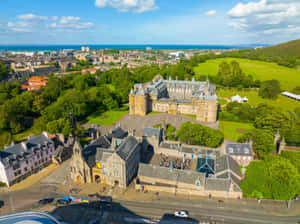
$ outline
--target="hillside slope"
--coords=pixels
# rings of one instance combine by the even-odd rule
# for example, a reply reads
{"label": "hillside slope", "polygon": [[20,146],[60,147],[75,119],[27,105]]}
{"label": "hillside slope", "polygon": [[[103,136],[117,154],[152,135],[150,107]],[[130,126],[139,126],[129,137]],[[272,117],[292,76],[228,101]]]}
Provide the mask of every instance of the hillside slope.
{"label": "hillside slope", "polygon": [[216,76],[218,72],[219,68],[219,64],[225,61],[230,62],[234,60],[238,62],[242,69],[245,74],[251,74],[255,80],[256,79],[263,81],[268,80],[275,79],[279,81],[283,90],[292,91],[296,86],[300,86],[300,71],[298,70],[278,65],[275,63],[266,62],[254,60],[237,58],[221,58],[217,59],[212,59],[208,60],[204,63],[200,63],[197,67],[193,68],[196,74],[196,77],[200,75],[207,75]]}
{"label": "hillside slope", "polygon": [[266,56],[285,56],[283,57],[290,56],[300,56],[300,39],[299,39],[297,40],[296,40],[284,43],[270,47],[256,49],[257,53],[259,53]]}

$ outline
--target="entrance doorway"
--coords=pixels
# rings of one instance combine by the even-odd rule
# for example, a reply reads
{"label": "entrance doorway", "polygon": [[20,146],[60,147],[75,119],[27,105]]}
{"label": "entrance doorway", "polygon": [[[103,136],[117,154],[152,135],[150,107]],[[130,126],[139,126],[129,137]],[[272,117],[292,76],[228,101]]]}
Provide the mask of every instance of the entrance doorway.
{"label": "entrance doorway", "polygon": [[96,183],[100,183],[101,181],[101,180],[100,176],[96,175],[95,177],[95,181]]}

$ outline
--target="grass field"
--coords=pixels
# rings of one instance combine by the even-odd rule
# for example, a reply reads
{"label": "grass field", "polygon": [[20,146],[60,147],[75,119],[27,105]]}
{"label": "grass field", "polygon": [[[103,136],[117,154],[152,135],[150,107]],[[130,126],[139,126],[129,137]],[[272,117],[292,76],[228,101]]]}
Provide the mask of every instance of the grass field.
{"label": "grass field", "polygon": [[88,117],[87,119],[89,124],[95,124],[107,126],[110,126],[114,124],[118,121],[129,112],[127,111],[107,111],[103,113],[99,112],[96,112]]}
{"label": "grass field", "polygon": [[253,128],[254,128],[252,124],[250,123],[231,122],[229,121],[220,121],[220,130],[224,133],[225,139],[237,141],[239,137],[243,135],[243,133],[244,133]]}
{"label": "grass field", "polygon": [[232,90],[217,90],[217,93],[219,97],[231,98],[232,96],[239,95],[242,97],[246,96],[247,97],[249,101],[248,103],[253,106],[257,106],[259,104],[263,103],[267,103],[271,105],[276,107],[280,107],[283,111],[293,111],[295,108],[300,107],[300,102],[281,95],[279,95],[278,99],[274,100],[261,98],[258,94],[258,92],[253,90],[249,91],[238,91],[234,89],[230,89]]}
{"label": "grass field", "polygon": [[218,71],[218,67],[221,62],[225,61],[229,62],[233,60],[237,61],[240,65],[245,74],[251,74],[254,78],[262,81],[267,80],[275,79],[279,81],[283,90],[291,90],[295,87],[300,85],[300,71],[298,70],[280,66],[275,63],[271,63],[265,62],[246,59],[232,58],[221,58],[217,59],[208,60],[207,62],[199,64],[199,66],[195,68],[195,73],[199,75],[217,75]]}
{"label": "grass field", "polygon": [[219,104],[219,105],[223,105],[227,104],[227,101],[224,99],[220,99],[218,100]]}

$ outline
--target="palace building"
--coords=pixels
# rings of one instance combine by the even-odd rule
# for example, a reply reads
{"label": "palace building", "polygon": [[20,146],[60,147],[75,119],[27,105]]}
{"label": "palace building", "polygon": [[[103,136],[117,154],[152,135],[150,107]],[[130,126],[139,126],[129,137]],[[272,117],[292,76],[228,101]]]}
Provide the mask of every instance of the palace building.
{"label": "palace building", "polygon": [[169,80],[165,80],[159,75],[153,79],[151,83],[144,84],[135,84],[129,95],[130,111],[130,115],[139,115],[144,116],[150,112],[164,112],[172,114],[183,114],[196,115],[197,120],[203,122],[217,122],[218,100],[216,92],[216,87],[207,80],[206,82],[201,82],[193,80],[189,81],[172,80],[170,77]]}

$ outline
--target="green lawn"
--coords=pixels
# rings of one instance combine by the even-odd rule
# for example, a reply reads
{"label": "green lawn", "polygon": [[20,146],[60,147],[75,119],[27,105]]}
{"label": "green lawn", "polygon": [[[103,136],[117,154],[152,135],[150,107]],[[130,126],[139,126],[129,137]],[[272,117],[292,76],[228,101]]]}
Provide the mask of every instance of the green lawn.
{"label": "green lawn", "polygon": [[223,105],[227,104],[227,101],[224,99],[220,99],[218,100],[219,104],[219,105]]}
{"label": "green lawn", "polygon": [[13,138],[15,142],[20,142],[28,139],[27,137],[31,135],[36,135],[34,136],[41,134],[41,133],[34,132],[32,128],[28,129],[23,132],[13,135]]}
{"label": "green lawn", "polygon": [[246,96],[247,97],[249,101],[248,103],[253,106],[257,106],[258,104],[265,103],[269,104],[275,107],[279,107],[284,111],[294,111],[295,108],[300,107],[300,102],[289,98],[284,96],[279,95],[277,99],[275,100],[268,99],[264,99],[259,96],[257,91],[253,90],[249,91],[237,91],[236,89],[233,89],[229,90],[217,90],[217,93],[219,97],[225,97],[230,99],[232,96],[239,95],[242,97]]}
{"label": "green lawn", "polygon": [[166,112],[158,112],[152,111],[147,114],[147,115],[160,114],[164,114]]}
{"label": "green lawn", "polygon": [[103,113],[99,112],[96,112],[88,117],[87,119],[89,124],[95,124],[107,126],[110,126],[114,124],[118,121],[129,112],[127,111],[107,111]]}
{"label": "green lawn", "polygon": [[262,81],[267,80],[275,79],[280,81],[282,90],[291,90],[295,87],[300,85],[300,71],[295,69],[288,68],[283,66],[280,66],[275,63],[271,63],[265,62],[246,59],[232,58],[221,58],[209,60],[204,63],[199,64],[199,66],[195,68],[195,73],[199,75],[217,75],[218,69],[219,64],[223,61],[229,62],[233,60],[237,61],[240,65],[245,74],[251,74],[254,78]]}
{"label": "green lawn", "polygon": [[250,123],[231,122],[229,121],[219,121],[220,123],[220,130],[223,132],[226,139],[231,140],[237,141],[239,137],[243,135],[243,133],[244,133],[253,128],[254,128],[252,124]]}
{"label": "green lawn", "polygon": [[300,102],[281,95],[278,96],[278,99],[274,100],[261,98],[258,94],[258,92],[254,90],[248,91],[237,91],[236,89],[233,89],[229,90],[217,90],[217,93],[219,97],[231,98],[233,96],[238,94],[242,97],[246,96],[247,97],[249,101],[248,103],[253,106],[257,106],[259,104],[263,103],[267,103],[271,105],[276,107],[280,107],[283,111],[293,111],[295,108],[300,107]]}
{"label": "green lawn", "polygon": [[197,116],[196,115],[186,114],[180,114],[183,116],[189,117],[195,120],[197,119]]}

